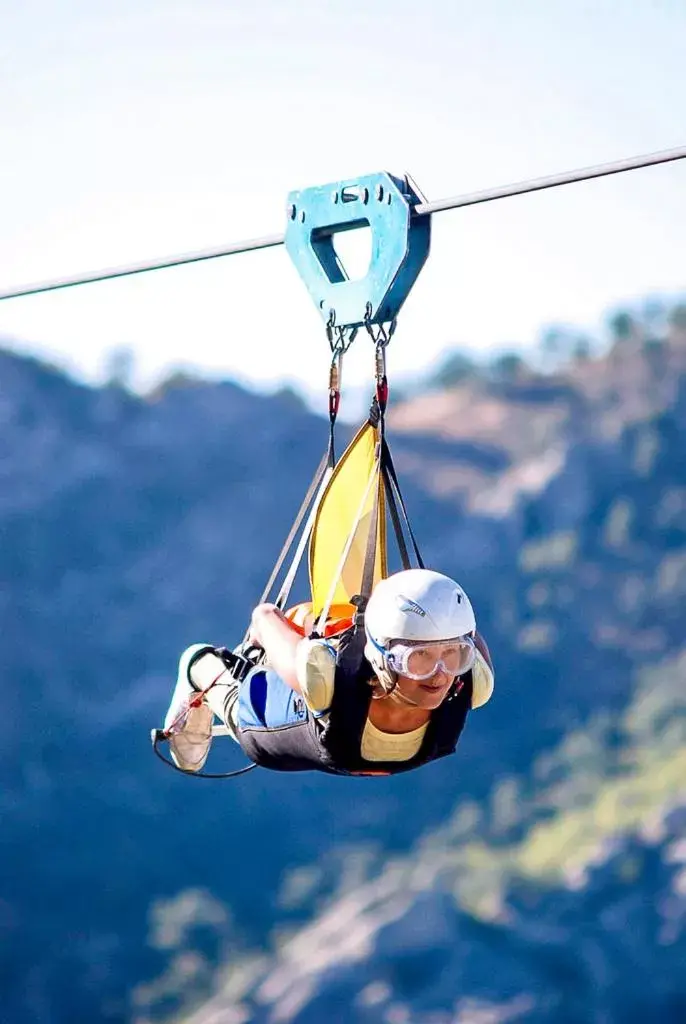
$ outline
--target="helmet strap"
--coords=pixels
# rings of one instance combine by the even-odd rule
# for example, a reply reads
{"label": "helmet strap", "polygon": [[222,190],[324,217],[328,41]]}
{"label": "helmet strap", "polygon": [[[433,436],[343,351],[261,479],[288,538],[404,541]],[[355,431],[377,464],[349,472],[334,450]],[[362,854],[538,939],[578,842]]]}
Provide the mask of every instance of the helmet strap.
{"label": "helmet strap", "polygon": [[[384,685],[384,697],[389,697],[396,702],[408,706],[416,707],[420,706],[417,702],[405,695],[400,688],[397,673],[386,670],[389,676],[392,676],[392,685],[387,689]],[[462,680],[457,676],[452,682],[444,698],[444,701],[451,700],[459,691],[462,687]]]}
{"label": "helmet strap", "polygon": [[415,707],[419,706],[415,701],[403,694],[396,680],[394,687],[387,696],[399,703]]}
{"label": "helmet strap", "polygon": [[395,674],[384,668],[373,666],[375,678],[375,686],[381,689],[381,694],[373,694],[373,699],[383,699],[391,695],[395,690],[397,686],[397,678]]}
{"label": "helmet strap", "polygon": [[378,682],[384,692],[373,699],[379,699],[390,698],[396,702],[407,706],[416,707],[419,705],[415,701],[403,694],[398,683],[399,678],[397,673],[388,667],[385,658],[383,667],[373,666]]}

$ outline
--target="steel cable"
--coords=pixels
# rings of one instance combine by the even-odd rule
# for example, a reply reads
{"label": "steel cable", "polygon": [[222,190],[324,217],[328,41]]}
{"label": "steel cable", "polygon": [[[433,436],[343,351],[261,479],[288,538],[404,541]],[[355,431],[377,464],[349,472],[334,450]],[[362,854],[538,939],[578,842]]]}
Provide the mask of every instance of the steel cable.
{"label": "steel cable", "polygon": [[[686,158],[686,146],[589,167],[435,201],[418,204],[413,211],[414,216],[422,216],[569,184],[680,160]],[[0,300],[22,297],[154,271],[235,254],[278,246],[284,243],[286,237],[282,234],[251,239],[211,249],[196,251],[156,260],[147,261],[20,286],[0,292]]]}

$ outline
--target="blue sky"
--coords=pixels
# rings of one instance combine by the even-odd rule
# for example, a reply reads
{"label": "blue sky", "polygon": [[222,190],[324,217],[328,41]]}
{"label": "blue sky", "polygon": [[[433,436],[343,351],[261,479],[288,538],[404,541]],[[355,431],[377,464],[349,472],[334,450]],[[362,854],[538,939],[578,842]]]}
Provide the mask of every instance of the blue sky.
{"label": "blue sky", "polygon": [[[262,0],[238,4],[211,0],[11,3],[0,0],[3,30],[0,40],[0,287],[282,232],[287,191],[381,169],[410,172],[430,199],[686,144],[686,4],[681,0],[468,0],[285,2]],[[546,325],[563,322],[599,331],[605,310],[648,295],[686,291],[686,161],[435,216],[430,258],[402,313],[388,364],[398,378],[421,372],[451,345],[480,350],[532,344]],[[286,380],[325,389],[328,349],[318,314],[282,248],[0,304],[0,336],[19,350],[42,354],[88,380],[100,380],[109,350],[125,344],[135,349],[138,385],[145,387],[180,365],[270,386]],[[370,373],[371,356],[363,338],[349,356],[345,380],[356,385]]]}

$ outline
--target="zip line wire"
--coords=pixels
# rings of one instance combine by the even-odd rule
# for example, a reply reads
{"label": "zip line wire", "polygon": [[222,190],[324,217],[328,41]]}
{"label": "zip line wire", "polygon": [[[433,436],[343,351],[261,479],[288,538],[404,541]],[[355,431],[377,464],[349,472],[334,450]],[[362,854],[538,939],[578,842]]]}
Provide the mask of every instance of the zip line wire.
{"label": "zip line wire", "polygon": [[429,214],[550,188],[623,172],[675,161],[686,158],[686,146],[678,148],[626,159],[517,183],[509,186],[503,186],[452,198],[419,204],[413,210],[418,215]]}
{"label": "zip line wire", "polygon": [[[413,216],[422,216],[546,189],[679,160],[686,158],[686,146],[675,149],[662,151],[517,183],[430,202],[423,202],[413,207]],[[284,244],[285,236],[281,234],[251,239],[218,248],[195,251],[153,261],[149,261],[20,286],[15,289],[0,291],[0,301],[43,293],[203,261],[240,253],[278,246]]]}

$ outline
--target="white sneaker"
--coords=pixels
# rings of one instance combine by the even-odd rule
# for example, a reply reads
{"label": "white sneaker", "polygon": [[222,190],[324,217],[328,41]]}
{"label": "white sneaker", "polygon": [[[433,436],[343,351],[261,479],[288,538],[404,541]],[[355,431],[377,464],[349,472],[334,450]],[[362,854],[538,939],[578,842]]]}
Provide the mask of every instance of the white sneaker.
{"label": "white sneaker", "polygon": [[213,713],[204,699],[197,707],[189,707],[190,702],[201,694],[190,682],[188,669],[191,659],[195,658],[200,651],[205,650],[214,657],[214,648],[206,644],[195,644],[186,649],[180,657],[177,682],[164,723],[165,730],[171,730],[169,741],[172,758],[178,767],[186,771],[197,772],[202,769],[207,759],[211,745]]}

